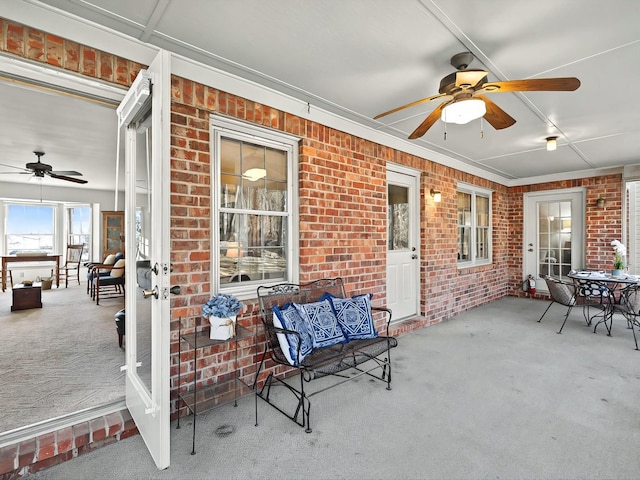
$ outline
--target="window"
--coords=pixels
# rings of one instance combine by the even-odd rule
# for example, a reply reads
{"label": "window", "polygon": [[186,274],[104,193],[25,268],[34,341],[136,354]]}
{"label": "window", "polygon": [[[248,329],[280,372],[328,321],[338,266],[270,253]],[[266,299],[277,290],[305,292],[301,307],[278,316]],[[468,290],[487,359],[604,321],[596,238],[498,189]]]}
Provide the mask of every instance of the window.
{"label": "window", "polygon": [[83,262],[88,261],[90,252],[91,242],[91,208],[87,206],[75,206],[73,207],[67,207],[67,244],[75,245],[84,244],[85,246],[81,260]]}
{"label": "window", "polygon": [[491,192],[471,185],[459,184],[457,195],[458,221],[458,265],[463,267],[491,263]]}
{"label": "window", "polygon": [[28,204],[6,203],[5,253],[11,255],[21,252],[39,252],[54,253],[55,247],[55,205],[43,204]]}
{"label": "window", "polygon": [[212,116],[212,140],[213,216],[212,221],[216,235],[212,247],[213,291],[232,292],[236,295],[255,296],[256,285],[289,281],[297,281],[297,206],[293,192],[297,191],[297,140],[273,131],[250,126],[228,119]]}
{"label": "window", "polygon": [[0,199],[0,250],[5,255],[10,255],[22,252],[29,252],[64,253],[67,244],[77,244],[84,243],[83,262],[91,258],[92,234],[92,207],[87,204],[52,202],[45,203],[19,199]]}

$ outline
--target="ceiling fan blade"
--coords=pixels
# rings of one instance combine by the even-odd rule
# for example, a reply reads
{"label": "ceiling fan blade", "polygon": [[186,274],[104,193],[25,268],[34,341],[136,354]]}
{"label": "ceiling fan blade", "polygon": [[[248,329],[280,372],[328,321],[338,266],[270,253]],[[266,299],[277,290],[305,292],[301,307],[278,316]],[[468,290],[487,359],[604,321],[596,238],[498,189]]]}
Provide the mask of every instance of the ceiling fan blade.
{"label": "ceiling fan blade", "polygon": [[61,175],[51,172],[46,172],[46,174],[53,178],[64,180],[81,184],[85,184],[88,183],[87,180],[75,178],[63,175]]}
{"label": "ceiling fan blade", "polygon": [[11,165],[0,163],[0,167],[1,166],[12,168],[19,170],[21,170],[21,172],[5,172],[8,173],[30,173],[32,172],[22,167],[18,167]]}
{"label": "ceiling fan blade", "polygon": [[415,139],[423,136],[432,125],[440,118],[442,110],[445,106],[452,102],[451,101],[441,103],[429,116],[428,115],[425,119],[411,134],[408,138],[411,139]]}
{"label": "ceiling fan blade", "polygon": [[54,171],[50,172],[50,173],[58,175],[73,176],[82,176],[82,173],[75,171]]}
{"label": "ceiling fan blade", "polygon": [[480,89],[484,93],[507,92],[540,91],[575,91],[581,84],[580,80],[574,77],[566,77],[564,78],[532,79],[524,80],[516,80],[497,82],[492,82],[483,84]]}
{"label": "ceiling fan blade", "polygon": [[25,171],[22,171],[18,172],[0,172],[0,174],[32,174],[32,172]]}
{"label": "ceiling fan blade", "polygon": [[488,72],[481,70],[463,70],[456,72],[456,78],[455,82],[456,86],[461,87],[467,86],[470,87],[474,87],[487,76]]}
{"label": "ceiling fan blade", "polygon": [[482,95],[476,95],[473,97],[483,100],[486,106],[486,112],[483,118],[497,130],[508,128],[517,122],[517,121],[496,104],[488,98]]}
{"label": "ceiling fan blade", "polygon": [[438,94],[433,96],[429,97],[416,101],[410,103],[393,109],[375,116],[374,119],[377,119],[399,111],[408,108],[440,98],[451,97],[450,95]]}

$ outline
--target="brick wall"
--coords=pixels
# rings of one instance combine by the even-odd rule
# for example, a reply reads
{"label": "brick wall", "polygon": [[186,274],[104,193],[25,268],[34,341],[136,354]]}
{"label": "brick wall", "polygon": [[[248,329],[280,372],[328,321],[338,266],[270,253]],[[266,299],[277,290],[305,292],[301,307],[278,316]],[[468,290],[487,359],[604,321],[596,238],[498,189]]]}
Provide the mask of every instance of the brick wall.
{"label": "brick wall", "polygon": [[[607,269],[610,263],[610,239],[621,237],[621,176],[617,175],[522,187],[510,188],[300,118],[192,81],[173,77],[171,118],[171,260],[174,266],[171,283],[183,286],[181,295],[172,297],[171,346],[171,391],[173,418],[187,411],[176,405],[178,368],[185,383],[193,380],[191,351],[178,355],[178,323],[185,332],[201,327],[200,306],[210,297],[211,199],[213,194],[210,173],[209,116],[212,111],[302,137],[299,148],[300,255],[301,281],[308,281],[327,276],[343,276],[348,292],[373,291],[377,303],[384,304],[386,287],[386,161],[408,166],[422,171],[420,234],[421,316],[396,327],[397,335],[447,319],[461,312],[509,294],[516,294],[521,281],[522,243],[522,196],[523,192],[583,186],[587,187],[587,236],[588,266]],[[0,51],[127,87],[143,65],[11,22],[0,19],[1,37]],[[493,265],[457,270],[457,238],[456,182],[464,182],[493,190]],[[122,417],[121,428],[108,428],[100,441],[90,436],[89,444],[79,448],[76,440],[70,440],[67,428],[42,439],[49,447],[44,455],[28,454],[41,439],[0,450],[0,475],[3,480],[65,460],[98,445],[136,432],[129,418]],[[199,362],[199,382],[204,385],[228,376],[231,345],[207,348]],[[257,358],[250,338],[238,345],[242,377],[251,382]],[[248,301],[239,322],[251,328],[257,324],[257,305]],[[432,188],[442,191],[442,203],[435,204],[427,193]],[[607,197],[606,209],[594,207],[597,197]],[[111,425],[107,416],[96,422]]]}

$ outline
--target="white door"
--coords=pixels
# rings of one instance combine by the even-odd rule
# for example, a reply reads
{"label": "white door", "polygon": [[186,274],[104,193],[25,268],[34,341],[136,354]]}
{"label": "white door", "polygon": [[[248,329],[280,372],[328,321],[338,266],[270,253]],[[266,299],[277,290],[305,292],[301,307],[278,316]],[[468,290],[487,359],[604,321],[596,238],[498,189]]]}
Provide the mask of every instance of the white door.
{"label": "white door", "polygon": [[388,199],[387,208],[387,307],[391,309],[394,321],[417,315],[419,306],[418,298],[419,286],[419,177],[417,172],[389,164],[387,176]]}
{"label": "white door", "polygon": [[126,246],[126,290],[125,295],[126,317],[126,404],[158,468],[163,469],[169,467],[170,455],[169,421],[170,417],[169,384],[170,342],[170,310],[169,287],[170,274],[169,239],[169,128],[170,106],[169,87],[170,55],[162,50],[147,69],[141,72],[118,109],[120,123],[125,127],[125,148],[126,188],[125,192]]}
{"label": "white door", "polygon": [[[568,280],[567,276],[571,269],[585,268],[584,243],[584,189],[572,189],[559,191],[539,192],[524,195],[524,246],[523,279],[532,274],[537,280],[541,274],[545,274],[560,279]],[[545,282],[541,281],[535,285],[540,290],[547,291]]]}

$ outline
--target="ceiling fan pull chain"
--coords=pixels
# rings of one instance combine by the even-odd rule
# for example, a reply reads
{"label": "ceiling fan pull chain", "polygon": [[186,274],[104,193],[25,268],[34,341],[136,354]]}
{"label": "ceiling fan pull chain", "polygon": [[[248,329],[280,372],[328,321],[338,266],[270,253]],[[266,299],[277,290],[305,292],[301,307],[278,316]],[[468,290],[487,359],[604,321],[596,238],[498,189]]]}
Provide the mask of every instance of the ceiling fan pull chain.
{"label": "ceiling fan pull chain", "polygon": [[446,142],[447,132],[447,124],[448,123],[444,122],[444,139]]}
{"label": "ceiling fan pull chain", "polygon": [[480,120],[480,126],[481,124],[480,133],[480,138],[482,139],[484,138],[483,123],[483,117],[481,117]]}

